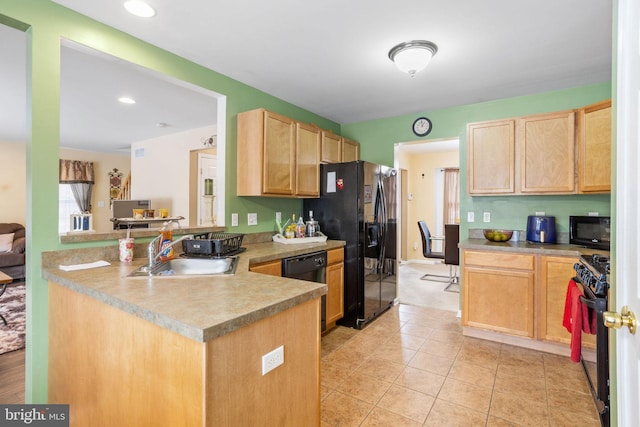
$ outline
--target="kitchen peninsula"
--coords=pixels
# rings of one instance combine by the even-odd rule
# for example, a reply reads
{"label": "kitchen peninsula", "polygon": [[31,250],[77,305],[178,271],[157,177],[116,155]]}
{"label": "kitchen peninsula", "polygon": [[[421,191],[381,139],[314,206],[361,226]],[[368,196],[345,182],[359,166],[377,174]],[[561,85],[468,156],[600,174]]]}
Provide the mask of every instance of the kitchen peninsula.
{"label": "kitchen peninsula", "polygon": [[[141,257],[130,264],[118,263],[115,248],[109,266],[73,271],[64,271],[57,268],[66,250],[43,255],[44,276],[49,282],[49,403],[69,403],[71,425],[175,425],[196,426],[273,425],[320,425],[320,297],[326,293],[326,285],[249,272],[249,266],[309,252],[342,248],[344,241],[292,245],[266,243],[246,244],[247,250],[240,254],[235,276],[127,277],[129,273],[147,262]],[[262,375],[262,356],[284,345],[284,364]]]}

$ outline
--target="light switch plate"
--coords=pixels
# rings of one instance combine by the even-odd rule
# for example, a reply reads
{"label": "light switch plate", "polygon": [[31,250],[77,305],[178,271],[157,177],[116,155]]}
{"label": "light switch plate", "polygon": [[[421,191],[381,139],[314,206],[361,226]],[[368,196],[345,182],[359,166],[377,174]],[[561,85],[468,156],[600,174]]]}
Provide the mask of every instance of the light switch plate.
{"label": "light switch plate", "polygon": [[253,225],[257,225],[258,221],[257,217],[257,213],[248,213],[247,216],[247,223],[249,226]]}

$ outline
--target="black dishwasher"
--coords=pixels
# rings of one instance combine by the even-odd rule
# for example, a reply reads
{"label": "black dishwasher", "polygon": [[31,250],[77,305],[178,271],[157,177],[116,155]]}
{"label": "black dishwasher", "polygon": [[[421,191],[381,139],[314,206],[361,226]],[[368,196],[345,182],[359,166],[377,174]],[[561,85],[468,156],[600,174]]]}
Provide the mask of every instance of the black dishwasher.
{"label": "black dishwasher", "polygon": [[[321,283],[326,283],[326,275],[327,253],[326,251],[314,252],[282,259],[282,276],[285,277]],[[321,297],[321,331],[326,330],[326,294]]]}

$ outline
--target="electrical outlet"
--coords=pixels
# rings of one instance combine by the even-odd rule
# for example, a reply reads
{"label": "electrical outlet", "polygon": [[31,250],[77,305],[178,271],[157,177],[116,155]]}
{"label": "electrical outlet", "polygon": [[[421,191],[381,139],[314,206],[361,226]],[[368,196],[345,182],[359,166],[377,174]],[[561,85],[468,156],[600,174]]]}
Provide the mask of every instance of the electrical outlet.
{"label": "electrical outlet", "polygon": [[263,376],[277,367],[284,363],[284,347],[282,344],[281,346],[262,356],[262,374]]}
{"label": "electrical outlet", "polygon": [[253,225],[257,225],[258,220],[257,219],[257,213],[248,213],[247,216],[247,223],[249,226]]}
{"label": "electrical outlet", "polygon": [[238,226],[238,213],[232,213],[231,218],[231,226]]}
{"label": "electrical outlet", "polygon": [[281,223],[282,219],[282,213],[280,212],[276,212],[276,221],[279,223]]}
{"label": "electrical outlet", "polygon": [[599,212],[590,212],[589,211],[588,216],[599,216]]}
{"label": "electrical outlet", "polygon": [[472,223],[476,220],[475,219],[474,212],[472,211],[467,213],[467,222]]}
{"label": "electrical outlet", "polygon": [[483,222],[487,223],[491,221],[491,216],[490,212],[484,212],[483,215]]}
{"label": "electrical outlet", "polygon": [[535,215],[538,216],[545,216],[545,212],[543,211],[539,211],[541,212],[535,212]]}

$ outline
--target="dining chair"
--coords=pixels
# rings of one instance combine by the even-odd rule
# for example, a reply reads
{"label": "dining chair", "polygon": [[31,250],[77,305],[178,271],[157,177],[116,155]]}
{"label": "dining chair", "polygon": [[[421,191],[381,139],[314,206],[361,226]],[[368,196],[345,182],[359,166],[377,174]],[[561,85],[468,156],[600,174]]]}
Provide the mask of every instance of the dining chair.
{"label": "dining chair", "polygon": [[[444,259],[444,252],[434,252],[432,249],[432,241],[444,241],[444,236],[432,236],[426,223],[424,220],[419,220],[418,225],[421,235],[422,240],[423,256],[427,258],[442,260],[441,263]],[[421,277],[421,280],[429,280],[445,282],[449,282],[449,276],[433,274],[427,273]]]}
{"label": "dining chair", "polygon": [[459,292],[459,287],[455,286],[459,284],[459,277],[458,273],[459,259],[459,250],[458,246],[459,242],[459,224],[445,224],[445,234],[444,257],[444,263],[450,266],[450,272],[448,284],[444,290],[451,292]]}

